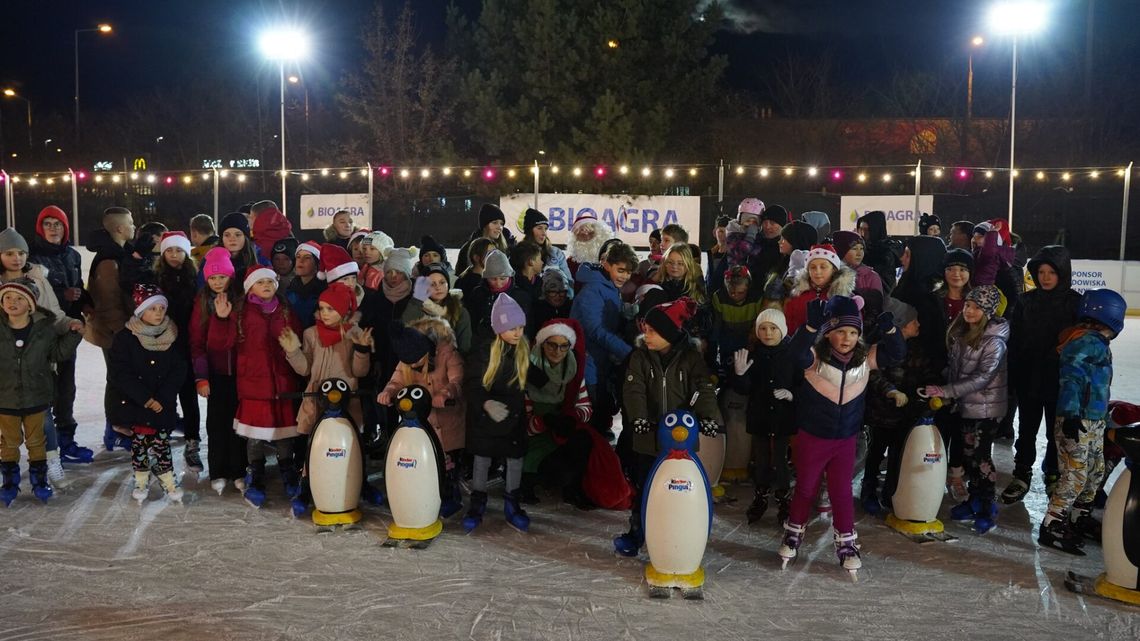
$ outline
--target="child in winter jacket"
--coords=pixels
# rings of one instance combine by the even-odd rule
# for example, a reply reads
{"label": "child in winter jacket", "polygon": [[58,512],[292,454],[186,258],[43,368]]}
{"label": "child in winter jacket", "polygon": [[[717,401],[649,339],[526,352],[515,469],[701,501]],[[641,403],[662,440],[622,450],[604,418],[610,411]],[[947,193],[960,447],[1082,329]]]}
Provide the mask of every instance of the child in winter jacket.
{"label": "child in winter jacket", "polygon": [[474,339],[481,342],[492,341],[496,333],[492,331],[491,316],[494,303],[501,294],[507,294],[517,303],[527,316],[525,330],[527,336],[533,336],[534,328],[530,319],[532,299],[529,294],[515,282],[516,273],[510,263],[506,254],[493,248],[485,257],[482,283],[475,287],[469,296],[464,296],[463,303],[467,308],[470,315],[473,328]]}
{"label": "child in winter jacket", "polygon": [[381,287],[381,282],[384,278],[384,263],[387,257],[387,253],[394,247],[394,242],[383,231],[373,231],[364,236],[359,248],[364,260],[364,264],[358,275],[358,280],[361,285],[372,291],[379,291]]}
{"label": "child in winter jacket", "polygon": [[376,400],[380,405],[390,406],[400,390],[411,385],[419,385],[431,392],[432,408],[429,418],[443,448],[447,483],[446,497],[441,506],[441,514],[445,519],[461,509],[460,475],[456,465],[459,452],[465,445],[465,421],[467,409],[463,393],[464,366],[455,334],[445,319],[427,316],[411,321],[407,327],[393,323],[390,334],[391,342],[399,363]]}
{"label": "child in winter jacket", "polygon": [[561,270],[553,267],[547,267],[541,277],[541,289],[542,297],[532,305],[535,327],[543,327],[549,320],[561,318],[570,318],[572,302],[568,280]]}
{"label": "child in winter jacket", "polygon": [[[906,343],[906,359],[893,366],[883,367],[871,373],[867,392],[865,421],[869,434],[860,499],[864,511],[872,515],[882,515],[885,505],[888,510],[896,488],[902,451],[908,432],[925,413],[927,404],[915,399],[919,388],[942,381],[942,367],[937,355],[932,355],[928,342],[919,334],[924,331],[915,308],[892,297],[887,299],[886,308],[893,316],[896,325]],[[887,474],[880,501],[879,486],[879,471],[885,454],[887,458]]]}
{"label": "child in winter jacket", "polygon": [[1103,445],[1113,372],[1110,342],[1122,331],[1127,304],[1119,293],[1107,289],[1092,289],[1084,293],[1077,312],[1078,324],[1062,332],[1060,348],[1060,381],[1053,435],[1057,443],[1060,478],[1051,496],[1048,510],[1039,528],[1038,544],[1056,547],[1078,555],[1084,539],[1101,540],[1101,526],[1091,515],[1095,497],[1105,473]]}
{"label": "child in winter jacket", "polygon": [[[710,348],[713,353],[707,355],[707,361],[715,364],[715,369],[722,380],[727,380],[727,375],[733,371],[733,357],[736,352],[747,347],[754,332],[755,321],[763,306],[759,287],[754,287],[748,267],[734,265],[725,272],[723,285],[712,294],[712,330],[710,336]],[[748,462],[751,455],[751,445],[746,427],[748,402],[747,393],[739,393],[726,385],[721,394],[720,403],[728,434],[726,445],[725,467],[720,478],[725,481],[740,481],[747,477]]]}
{"label": "child in winter jacket", "polygon": [[313,241],[307,241],[298,245],[294,253],[294,275],[286,288],[285,297],[294,311],[302,328],[307,329],[315,324],[319,294],[326,288],[325,275],[320,270],[321,245]]}
{"label": "child in winter jacket", "polygon": [[715,438],[722,430],[723,420],[717,403],[712,380],[704,360],[683,329],[697,307],[692,299],[683,298],[656,306],[645,315],[642,342],[631,356],[623,387],[623,400],[631,428],[633,453],[629,463],[634,488],[629,530],[614,539],[615,550],[623,556],[636,556],[644,541],[641,510],[646,481],[658,453],[654,431],[660,418],[671,411],[690,408],[700,422],[701,434]]}
{"label": "child in winter jacket", "polygon": [[1057,477],[1057,452],[1052,427],[1055,422],[1059,381],[1059,356],[1056,348],[1061,331],[1076,324],[1081,295],[1071,289],[1071,260],[1068,250],[1061,246],[1053,245],[1042,248],[1027,266],[1036,287],[1022,294],[1009,319],[1011,326],[1009,368],[1010,380],[1016,392],[1019,422],[1015,451],[1013,477],[1000,498],[1007,504],[1021,500],[1028,491],[1037,454],[1036,442],[1043,415],[1046,428],[1047,449],[1041,465],[1048,488]]}
{"label": "child in winter jacket", "polygon": [[795,393],[795,419],[798,432],[793,453],[797,481],[779,554],[786,563],[796,558],[804,534],[808,513],[825,471],[830,496],[834,506],[834,538],[837,556],[843,568],[853,572],[862,566],[855,532],[851,489],[857,436],[862,427],[866,388],[871,370],[898,362],[904,355],[905,346],[890,314],[884,313],[876,320],[884,339],[868,350],[861,338],[863,327],[858,299],[835,296],[826,301],[815,300],[808,304],[806,324],[793,336],[789,354],[804,375],[804,382]]}
{"label": "child in winter jacket", "polygon": [[216,328],[208,337],[207,349],[211,351],[235,351],[236,360],[238,408],[233,423],[236,432],[247,439],[248,466],[243,496],[253,507],[260,507],[265,500],[265,446],[272,444],[277,452],[279,467],[289,498],[295,498],[300,493],[299,472],[293,458],[294,438],[299,434],[293,400],[280,396],[297,392],[299,385],[279,341],[286,328],[297,334],[301,332],[300,325],[284,298],[278,294],[276,273],[269,267],[254,266],[247,269],[243,283],[246,295],[235,304],[221,298],[215,298]]}
{"label": "child in winter jacket", "polygon": [[[803,377],[801,369],[797,369],[789,352],[790,338],[786,336],[786,325],[783,313],[777,309],[765,309],[756,318],[753,331],[755,340],[751,348],[738,348],[733,357],[731,392],[746,401],[749,409],[746,420],[747,435],[751,440],[751,452],[754,463],[753,479],[755,490],[754,500],[747,510],[749,524],[760,520],[768,507],[769,495],[774,487],[778,510],[778,521],[782,524],[787,517],[790,501],[791,472],[787,460],[789,439],[795,432],[793,409],[793,390],[797,389]],[[732,435],[730,422],[730,445]]]}
{"label": "child in winter jacket", "polygon": [[472,491],[469,510],[463,521],[464,530],[470,532],[481,524],[487,501],[487,482],[492,458],[506,458],[506,478],[504,498],[505,517],[511,526],[525,532],[529,526],[530,519],[519,503],[517,492],[520,487],[527,442],[525,394],[529,364],[529,345],[524,335],[526,320],[523,310],[512,297],[504,293],[496,297],[491,312],[491,322],[494,338],[475,347],[466,366],[464,392],[468,404],[466,444],[468,452],[473,455]]}
{"label": "child in winter jacket", "polygon": [[796,276],[789,298],[785,301],[783,310],[787,321],[788,331],[794,334],[806,322],[806,312],[809,302],[815,300],[825,301],[835,295],[850,296],[854,293],[855,273],[841,261],[832,245],[823,244],[813,246],[807,255],[807,267]]}
{"label": "child in winter jacket", "polygon": [[463,305],[463,291],[451,288],[451,273],[443,263],[433,263],[426,266],[420,265],[423,275],[416,278],[412,301],[407,305],[401,319],[406,324],[422,318],[440,319],[447,322],[453,335],[453,341],[461,354],[466,354],[470,351],[472,339],[471,315]]}
{"label": "child in winter jacket", "polygon": [[997,505],[994,499],[996,474],[991,455],[992,443],[997,427],[1007,408],[1007,342],[1009,338],[1009,324],[997,315],[1000,294],[995,286],[989,285],[974,288],[967,294],[962,312],[950,326],[947,336],[949,375],[945,386],[927,385],[922,396],[957,399],[956,409],[961,418],[961,433],[963,453],[969,485],[969,498],[951,510],[953,520],[973,520],[975,529],[981,535],[996,526]]}
{"label": "child in winter jacket", "polygon": [[208,348],[208,336],[219,332],[222,321],[216,316],[216,300],[229,300],[230,283],[235,275],[229,252],[223,247],[213,247],[205,254],[202,272],[206,285],[198,294],[194,304],[189,325],[191,366],[198,395],[207,399],[206,428],[209,441],[208,464],[212,488],[220,495],[230,481],[240,493],[244,491],[247,460],[245,439],[235,432],[233,422],[238,407],[235,357],[232,350],[212,350]]}
{"label": "child in winter jacket", "polygon": [[19,492],[20,474],[19,465],[21,441],[26,443],[29,462],[29,475],[35,496],[45,502],[52,496],[52,489],[47,477],[44,419],[53,398],[52,368],[55,363],[72,359],[81,337],[82,321],[54,315],[49,311],[37,308],[37,288],[31,280],[24,278],[9,281],[0,286],[0,366],[6,373],[0,380],[0,499],[7,507]]}
{"label": "child in winter jacket", "polygon": [[117,425],[131,426],[132,432],[132,462],[135,484],[131,497],[140,502],[147,498],[150,473],[158,478],[169,499],[176,502],[181,500],[182,492],[174,479],[169,438],[175,424],[177,395],[188,372],[188,367],[184,355],[174,347],[179,329],[167,313],[168,300],[155,285],[136,284],[133,291],[134,315],[127,321],[126,330],[116,334],[111,350],[108,377],[109,384],[113,385],[124,401],[111,419]]}

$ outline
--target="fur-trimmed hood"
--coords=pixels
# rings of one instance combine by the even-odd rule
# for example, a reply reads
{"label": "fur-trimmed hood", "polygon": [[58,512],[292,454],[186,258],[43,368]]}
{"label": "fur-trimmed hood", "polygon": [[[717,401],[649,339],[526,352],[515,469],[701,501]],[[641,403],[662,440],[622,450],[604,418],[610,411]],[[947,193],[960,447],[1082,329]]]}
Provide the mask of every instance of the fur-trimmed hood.
{"label": "fur-trimmed hood", "polygon": [[[855,290],[856,272],[844,264],[840,269],[838,276],[834,278],[828,288],[828,297],[839,295],[851,296]],[[812,289],[809,279],[808,271],[806,268],[799,271],[794,278],[792,291],[790,296],[794,297]]]}
{"label": "fur-trimmed hood", "polygon": [[447,342],[453,349],[457,349],[457,340],[453,329],[448,321],[444,319],[429,316],[425,316],[408,323],[407,326],[422,333],[434,342],[437,346]]}

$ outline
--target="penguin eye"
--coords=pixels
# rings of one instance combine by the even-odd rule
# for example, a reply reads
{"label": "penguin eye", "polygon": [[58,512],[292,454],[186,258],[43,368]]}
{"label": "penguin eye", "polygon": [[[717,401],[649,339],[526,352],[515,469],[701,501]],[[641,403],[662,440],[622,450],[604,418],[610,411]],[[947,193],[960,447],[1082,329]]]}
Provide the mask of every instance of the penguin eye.
{"label": "penguin eye", "polygon": [[411,391],[411,397],[415,400],[420,400],[423,396],[423,390],[418,388]]}
{"label": "penguin eye", "polygon": [[320,391],[323,393],[328,393],[332,388],[332,381],[325,381],[321,386]]}
{"label": "penguin eye", "polygon": [[695,421],[692,415],[687,414],[683,416],[683,422],[686,427],[691,428],[695,426]]}
{"label": "penguin eye", "polygon": [[348,387],[347,383],[342,380],[337,380],[336,383],[337,388],[341,391],[344,392],[348,391]]}
{"label": "penguin eye", "polygon": [[397,394],[397,398],[403,399],[408,393],[408,390],[405,388],[406,389],[401,389]]}
{"label": "penguin eye", "polygon": [[667,427],[674,427],[677,423],[677,418],[678,418],[676,414],[668,414],[665,419],[665,423]]}

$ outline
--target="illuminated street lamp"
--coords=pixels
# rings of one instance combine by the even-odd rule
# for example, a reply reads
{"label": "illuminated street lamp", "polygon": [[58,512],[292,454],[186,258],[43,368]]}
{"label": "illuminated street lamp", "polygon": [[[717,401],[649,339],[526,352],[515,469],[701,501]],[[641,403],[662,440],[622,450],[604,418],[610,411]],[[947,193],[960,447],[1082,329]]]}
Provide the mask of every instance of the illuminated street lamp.
{"label": "illuminated street lamp", "polygon": [[75,83],[74,96],[75,138],[77,143],[80,135],[79,78],[79,33],[94,32],[106,35],[112,33],[113,29],[110,24],[102,23],[93,28],[83,29],[78,29],[74,31],[74,79]]}
{"label": "illuminated street lamp", "polygon": [[26,103],[27,110],[27,114],[26,118],[27,122],[28,146],[30,151],[33,145],[32,122],[32,113],[31,102],[26,98],[18,95],[15,90],[9,88],[3,89],[3,95],[7,97],[22,100]]}
{"label": "illuminated street lamp", "polygon": [[259,37],[259,47],[266,58],[278,62],[280,81],[280,130],[281,152],[281,201],[280,205],[282,213],[286,213],[287,204],[286,197],[286,182],[287,178],[286,165],[285,121],[285,90],[286,78],[284,68],[286,61],[298,61],[307,57],[310,51],[310,40],[307,34],[295,28],[285,27],[266,31]]}

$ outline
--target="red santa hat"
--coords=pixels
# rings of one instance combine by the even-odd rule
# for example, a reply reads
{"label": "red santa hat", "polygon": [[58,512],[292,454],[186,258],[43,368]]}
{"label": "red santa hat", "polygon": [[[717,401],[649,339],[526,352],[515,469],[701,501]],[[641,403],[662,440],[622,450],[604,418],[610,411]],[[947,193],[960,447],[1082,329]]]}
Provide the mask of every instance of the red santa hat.
{"label": "red santa hat", "polygon": [[134,315],[139,317],[149,308],[157,304],[168,305],[168,301],[164,294],[156,285],[139,283],[134,285],[132,293],[132,298],[135,306]]}
{"label": "red santa hat", "polygon": [[597,215],[591,211],[587,211],[587,212],[579,214],[575,219],[571,227],[571,232],[581,223],[597,223],[598,221]]}
{"label": "red santa hat", "polygon": [[188,256],[191,251],[191,244],[185,233],[181,231],[169,231],[162,234],[160,244],[160,253],[164,252],[168,249],[173,247],[182,249]]}
{"label": "red santa hat", "polygon": [[245,292],[248,293],[254,284],[258,281],[264,279],[269,279],[273,281],[276,287],[278,281],[278,277],[275,271],[268,267],[257,265],[252,266],[247,269],[243,283]]}
{"label": "red santa hat", "polygon": [[836,270],[840,270],[842,266],[842,262],[835,249],[831,244],[818,244],[812,246],[807,256],[806,264],[810,264],[812,260],[821,259],[826,260],[831,263]]}
{"label": "red santa hat", "polygon": [[359,272],[359,267],[352,259],[344,248],[334,244],[327,243],[320,246],[320,268],[325,274],[327,281],[331,283],[345,276],[354,275]]}

